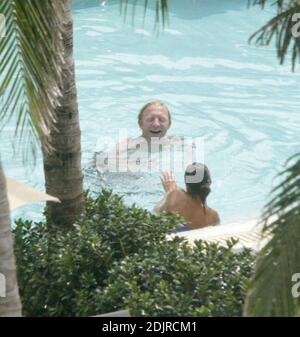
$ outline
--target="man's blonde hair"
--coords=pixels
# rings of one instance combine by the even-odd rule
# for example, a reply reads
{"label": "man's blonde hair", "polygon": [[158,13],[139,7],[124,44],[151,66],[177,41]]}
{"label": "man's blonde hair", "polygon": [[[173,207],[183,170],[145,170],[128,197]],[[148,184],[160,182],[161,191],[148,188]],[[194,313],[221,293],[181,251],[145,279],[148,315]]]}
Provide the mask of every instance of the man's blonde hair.
{"label": "man's blonde hair", "polygon": [[162,107],[167,111],[169,120],[169,127],[171,124],[171,116],[170,112],[168,108],[164,102],[160,100],[157,100],[146,103],[143,107],[142,107],[138,115],[138,123],[140,127],[141,125],[141,124],[143,116],[144,111],[149,107],[153,105],[158,105]]}

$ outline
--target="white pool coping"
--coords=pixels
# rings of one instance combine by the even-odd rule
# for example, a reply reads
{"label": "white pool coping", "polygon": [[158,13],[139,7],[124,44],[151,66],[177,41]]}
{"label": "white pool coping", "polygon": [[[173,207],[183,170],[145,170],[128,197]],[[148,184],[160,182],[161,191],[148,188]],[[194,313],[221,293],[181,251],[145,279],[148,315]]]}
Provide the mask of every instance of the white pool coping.
{"label": "white pool coping", "polygon": [[259,223],[258,219],[252,219],[245,222],[237,223],[239,222],[230,223],[222,225],[206,227],[204,228],[175,233],[170,235],[169,237],[172,238],[176,236],[186,238],[193,246],[194,240],[204,240],[208,242],[214,242],[218,243],[223,246],[227,246],[226,241],[231,238],[235,238],[240,241],[234,246],[234,251],[239,251],[244,248],[249,248],[255,251],[258,251],[269,241],[270,237],[262,239],[261,232],[263,226]]}

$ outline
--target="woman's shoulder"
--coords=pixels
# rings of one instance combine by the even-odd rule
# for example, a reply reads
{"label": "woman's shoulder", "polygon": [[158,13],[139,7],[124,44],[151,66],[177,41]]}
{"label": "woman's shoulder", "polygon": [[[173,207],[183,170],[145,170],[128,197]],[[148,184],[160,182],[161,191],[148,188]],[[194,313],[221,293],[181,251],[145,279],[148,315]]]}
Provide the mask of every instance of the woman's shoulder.
{"label": "woman's shoulder", "polygon": [[219,225],[221,220],[220,221],[220,217],[218,213],[218,212],[213,209],[209,207],[207,207],[206,210],[207,214],[209,218],[209,222],[213,225]]}
{"label": "woman's shoulder", "polygon": [[178,187],[178,188],[175,189],[169,192],[168,191],[168,195],[173,196],[182,196],[186,194],[186,192],[182,189]]}
{"label": "woman's shoulder", "polygon": [[177,188],[171,191],[166,194],[166,198],[171,202],[178,202],[182,200],[185,196],[185,191],[179,188]]}

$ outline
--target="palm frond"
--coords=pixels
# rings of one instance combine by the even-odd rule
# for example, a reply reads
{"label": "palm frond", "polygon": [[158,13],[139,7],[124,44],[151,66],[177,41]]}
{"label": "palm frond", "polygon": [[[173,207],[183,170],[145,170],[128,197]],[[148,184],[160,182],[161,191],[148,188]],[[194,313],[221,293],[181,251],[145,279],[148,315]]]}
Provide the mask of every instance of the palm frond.
{"label": "palm frond", "polygon": [[[281,64],[283,64],[290,47],[291,53],[291,59],[292,69],[294,72],[300,53],[300,41],[299,37],[293,35],[293,28],[296,22],[292,20],[295,13],[300,13],[300,2],[297,0],[278,0],[276,1],[272,1],[272,5],[277,6],[277,14],[258,30],[249,37],[249,42],[252,42],[255,38],[255,45],[262,46],[269,45],[272,40],[275,40],[275,44],[277,52],[277,56]],[[251,0],[247,3],[254,6],[258,5],[263,8],[269,0]]]}
{"label": "palm frond", "polygon": [[54,125],[56,119],[55,110],[59,103],[61,76],[61,66],[63,62],[63,48],[61,36],[61,24],[63,16],[63,8],[60,0],[5,0],[0,2],[0,12],[6,17],[6,34],[0,41],[0,131],[6,125],[13,116],[16,120],[15,134],[19,146],[25,144],[31,144],[29,150],[33,151],[38,138],[42,138],[46,149],[50,150],[50,130]]}
{"label": "palm frond", "polygon": [[247,298],[244,312],[246,316],[294,316],[298,314],[300,309],[300,303],[299,299],[293,297],[292,290],[293,284],[292,279],[292,275],[300,272],[300,154],[298,154],[287,162],[288,167],[280,176],[285,179],[273,190],[274,198],[267,204],[262,219],[264,224],[263,235],[269,235],[271,232],[272,238],[264,248],[259,253],[254,277],[251,282],[249,292]]}
{"label": "palm frond", "polygon": [[[295,0],[273,0],[271,4],[280,8],[288,6],[291,2]],[[264,8],[267,2],[270,2],[270,0],[248,0],[248,4],[249,6],[251,5],[253,6],[258,5]]]}
{"label": "palm frond", "polygon": [[[166,24],[167,21],[168,23],[168,14],[169,10],[168,7],[168,0],[152,0],[153,5],[154,3],[155,9],[155,26],[156,28],[160,26],[161,23],[162,27],[163,28],[164,28]],[[129,3],[129,1],[127,0],[120,0],[120,9],[124,16],[124,20],[126,20],[127,16],[127,11]],[[135,11],[137,5],[139,0],[133,0],[132,7],[132,25],[134,25]],[[149,0],[145,0],[143,1],[144,11],[144,22],[145,20],[147,11],[149,7]]]}

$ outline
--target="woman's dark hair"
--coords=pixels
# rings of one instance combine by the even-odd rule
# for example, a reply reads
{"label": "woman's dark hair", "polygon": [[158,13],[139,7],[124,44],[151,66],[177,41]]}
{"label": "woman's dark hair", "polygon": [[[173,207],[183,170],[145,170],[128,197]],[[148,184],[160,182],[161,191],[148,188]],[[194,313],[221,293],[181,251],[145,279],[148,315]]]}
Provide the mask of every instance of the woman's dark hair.
{"label": "woman's dark hair", "polygon": [[189,193],[193,198],[200,197],[202,203],[205,208],[206,203],[206,199],[211,190],[210,188],[211,180],[210,173],[206,165],[199,163],[193,163],[186,168],[185,174],[184,178],[187,189],[187,193]]}

